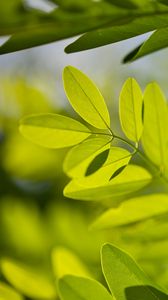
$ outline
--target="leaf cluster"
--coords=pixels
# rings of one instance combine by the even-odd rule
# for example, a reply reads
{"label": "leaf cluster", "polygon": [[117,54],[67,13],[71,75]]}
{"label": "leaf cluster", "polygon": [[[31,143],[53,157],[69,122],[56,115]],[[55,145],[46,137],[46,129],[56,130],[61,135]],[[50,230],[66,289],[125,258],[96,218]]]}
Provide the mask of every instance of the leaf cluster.
{"label": "leaf cluster", "polygon": [[162,49],[168,46],[166,37],[168,32],[168,14],[167,1],[159,0],[127,0],[123,1],[117,0],[103,0],[99,1],[85,0],[80,0],[76,1],[72,0],[50,0],[45,2],[51,5],[51,10],[48,12],[40,10],[40,8],[32,7],[26,2],[22,0],[14,0],[10,1],[1,1],[0,6],[0,36],[9,36],[9,38],[0,48],[0,54],[4,54],[37,46],[57,41],[78,35],[82,35],[78,39],[67,47],[65,51],[69,53],[90,49],[114,43],[140,35],[148,32],[152,32],[151,36],[143,43],[124,58],[124,62],[132,61],[158,50]]}
{"label": "leaf cluster", "polygon": [[[168,212],[168,197],[166,193],[151,193],[149,188],[148,192],[152,195],[146,195],[145,189],[158,179],[161,185],[167,187],[168,163],[167,157],[168,135],[166,130],[168,112],[166,100],[159,86],[154,82],[147,85],[144,94],[135,79],[129,78],[125,83],[120,94],[119,106],[120,122],[124,133],[127,139],[116,135],[111,128],[109,113],[102,95],[93,82],[84,74],[74,67],[69,66],[65,68],[63,76],[65,92],[73,108],[88,124],[83,125],[80,121],[77,121],[69,117],[56,114],[44,114],[27,116],[20,121],[20,131],[24,137],[35,143],[44,147],[55,148],[74,146],[68,153],[64,162],[64,170],[71,180],[64,190],[64,195],[70,198],[91,201],[109,201],[113,205],[127,199],[125,203],[121,204],[118,208],[114,207],[108,210],[96,220],[92,226],[97,229],[105,229],[142,221]],[[135,163],[134,159],[137,154],[140,158],[141,165]],[[141,197],[136,194],[142,189]],[[121,143],[116,145],[116,141]]]}
{"label": "leaf cluster", "polygon": [[[45,276],[27,266],[8,259],[1,259],[1,270],[8,283],[0,282],[0,295],[2,300],[23,300],[25,296],[35,299],[58,299],[59,296],[61,300],[77,300],[81,299],[102,300],[134,300],[132,299],[145,300],[167,300],[168,296],[167,291],[156,285],[127,253],[110,243],[103,245],[101,252],[101,263],[103,274],[107,283],[108,289],[93,278],[91,274],[90,275],[79,259],[70,252],[62,248],[53,251],[52,259],[52,263],[57,281],[58,295],[55,292],[56,284],[51,283]],[[61,264],[64,260],[64,269]],[[9,284],[13,286],[12,288]]]}
{"label": "leaf cluster", "polygon": [[94,300],[98,299],[105,300],[131,300],[135,299],[140,300],[153,300],[157,299],[160,300],[164,300],[168,299],[168,295],[153,283],[140,268],[132,258],[126,253],[120,249],[111,244],[106,244],[102,247],[101,256],[101,261],[103,273],[107,283],[109,290],[108,291],[101,285],[96,281],[86,278],[77,277],[69,275],[64,276],[63,278],[59,280],[59,287],[60,295],[62,300],[67,300],[90,299]]}

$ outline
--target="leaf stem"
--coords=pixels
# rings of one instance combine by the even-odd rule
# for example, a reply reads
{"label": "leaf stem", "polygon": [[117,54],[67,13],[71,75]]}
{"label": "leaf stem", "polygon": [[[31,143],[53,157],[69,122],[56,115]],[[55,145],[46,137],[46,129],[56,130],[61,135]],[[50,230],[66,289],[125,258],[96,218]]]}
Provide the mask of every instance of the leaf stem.
{"label": "leaf stem", "polygon": [[161,173],[159,168],[151,162],[145,154],[135,145],[135,146],[130,142],[119,136],[115,135],[113,135],[114,139],[120,140],[122,142],[126,144],[132,148],[133,148],[135,152],[133,153],[138,153],[141,157],[147,164],[147,165],[151,165],[150,166],[154,171],[158,176],[158,173],[161,178],[162,178],[164,182],[168,184],[168,179],[162,174]]}

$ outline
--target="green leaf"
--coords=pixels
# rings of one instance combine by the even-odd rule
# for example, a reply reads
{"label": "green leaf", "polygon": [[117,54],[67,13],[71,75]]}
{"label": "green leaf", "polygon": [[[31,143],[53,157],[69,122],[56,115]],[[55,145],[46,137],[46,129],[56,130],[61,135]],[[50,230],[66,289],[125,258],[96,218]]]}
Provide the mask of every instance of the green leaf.
{"label": "green leaf", "polygon": [[162,28],[157,30],[142,44],[131,52],[124,58],[124,62],[126,63],[127,62],[133,61],[145,56],[154,52],[165,48],[168,47],[167,34],[168,36],[168,27],[164,28]]}
{"label": "green leaf", "polygon": [[115,197],[119,197],[124,195],[128,195],[138,190],[143,188],[151,182],[152,178],[148,171],[143,168],[139,166],[133,165],[128,165],[121,174],[117,176],[108,183],[103,185],[98,184],[98,186],[84,186],[84,180],[73,180],[65,187],[64,192],[65,196],[70,198],[84,200],[92,200],[97,201],[107,199],[112,199]]}
{"label": "green leaf", "polygon": [[63,277],[65,275],[69,275],[67,274],[73,275],[87,277],[91,277],[91,275],[84,263],[79,259],[77,255],[74,254],[74,253],[67,249],[62,247],[58,247],[54,249],[52,253],[52,260],[53,270],[56,277],[59,278]]}
{"label": "green leaf", "polygon": [[126,136],[132,141],[136,143],[138,143],[142,133],[142,102],[143,104],[142,97],[142,93],[140,88],[138,84],[135,79],[131,78],[128,78],[123,87],[120,94],[120,104],[119,108],[120,114],[120,120],[122,128]]}
{"label": "green leaf", "polygon": [[109,113],[102,95],[98,89],[92,81],[84,74],[79,70],[71,66],[69,66],[64,69],[63,79],[64,81],[64,86],[66,94],[72,106],[77,113],[86,121],[97,128],[102,129],[109,129],[110,125],[110,120]]}
{"label": "green leaf", "polygon": [[168,112],[167,105],[165,97],[160,88],[155,82],[149,84],[146,88],[144,95],[144,128],[142,137],[142,141],[144,149],[147,155],[152,162],[160,167],[161,171],[164,171],[165,167],[167,164],[168,138],[168,134],[166,130],[167,126]]}
{"label": "green leaf", "polygon": [[144,288],[142,290],[143,294],[143,298],[137,298],[140,300],[156,300],[156,299],[160,300],[165,298],[158,298],[157,294],[154,293],[154,288],[152,287],[153,283],[145,274],[131,257],[125,252],[114,246],[110,244],[105,244],[102,249],[102,264],[103,272],[109,287],[112,293],[117,300],[130,300],[137,299],[134,294],[134,298],[128,298],[126,289],[130,287],[137,287],[139,286]]}
{"label": "green leaf", "polygon": [[15,290],[11,287],[5,283],[4,282],[0,282],[0,299],[3,300],[23,300],[22,294],[21,296],[16,290]]}
{"label": "green leaf", "polygon": [[1,266],[2,272],[6,279],[18,290],[26,296],[32,298],[51,299],[55,299],[56,295],[56,292],[54,286],[52,285],[52,281],[51,281],[40,271],[35,270],[30,267],[27,266],[9,259],[2,259],[1,262]]}
{"label": "green leaf", "polygon": [[68,153],[64,161],[64,165],[63,165],[65,173],[69,175],[67,176],[74,177],[83,177],[85,174],[88,167],[92,161],[98,154],[103,152],[105,149],[109,149],[110,148],[111,136],[103,136],[93,135],[78,145],[72,148]]}
{"label": "green leaf", "polygon": [[12,35],[0,48],[0,55],[14,52],[38,46],[43,45],[61,40],[67,38],[68,38],[77,34],[83,33],[83,31],[87,30],[88,26],[87,25],[83,26],[78,22],[74,24],[71,24],[75,26],[70,26],[68,21],[67,25],[66,22],[62,20],[62,22],[56,22],[56,21],[50,26],[43,24],[36,24],[35,27],[34,32],[31,28],[26,30],[26,34],[25,36],[25,32],[19,32]]}
{"label": "green leaf", "polygon": [[148,195],[135,198],[131,198],[131,199],[127,201],[122,203],[119,207],[110,209],[108,210],[104,213],[93,223],[92,228],[97,229],[105,229],[117,226],[120,226],[125,225],[144,220],[148,218],[151,218],[155,216],[163,214],[168,212],[168,195],[164,194],[150,194],[152,195]]}
{"label": "green leaf", "polygon": [[59,280],[59,286],[60,296],[62,300],[80,300],[78,299],[85,300],[114,300],[113,298],[108,292],[101,284],[94,280],[89,279],[80,277],[70,276],[69,277],[68,275],[63,277],[63,278]]}
{"label": "green leaf", "polygon": [[[156,299],[157,300],[166,300],[168,299],[168,295],[157,289],[151,286],[145,286],[141,285],[143,286],[137,286],[127,287],[125,290],[126,299],[129,300],[135,300],[133,299],[139,300],[146,299],[146,296],[148,300],[152,300]],[[146,291],[149,289],[150,291],[150,293]]]}
{"label": "green leaf", "polygon": [[23,118],[20,123],[20,131],[24,137],[34,143],[44,147],[51,148],[60,148],[72,146],[79,143],[88,137],[91,133],[89,129],[85,126],[79,122],[75,120],[68,117],[56,114],[41,114],[37,115],[34,115]]}
{"label": "green leaf", "polygon": [[125,149],[117,147],[111,147],[109,153],[108,151],[108,156],[105,162],[102,166],[102,167],[92,174],[84,177],[79,177],[78,182],[80,184],[86,188],[89,187],[97,187],[101,186],[105,184],[108,184],[113,174],[122,167],[127,165],[131,159],[132,155],[130,152]]}
{"label": "green leaf", "polygon": [[168,26],[168,20],[167,15],[155,15],[155,19],[154,20],[153,16],[149,17],[143,17],[132,19],[130,16],[130,21],[125,24],[118,25],[106,28],[100,28],[96,30],[92,31],[86,33],[80,37],[75,41],[66,47],[65,50],[67,53],[71,53],[90,49],[118,42],[149,32],[158,29],[156,28],[160,28]]}

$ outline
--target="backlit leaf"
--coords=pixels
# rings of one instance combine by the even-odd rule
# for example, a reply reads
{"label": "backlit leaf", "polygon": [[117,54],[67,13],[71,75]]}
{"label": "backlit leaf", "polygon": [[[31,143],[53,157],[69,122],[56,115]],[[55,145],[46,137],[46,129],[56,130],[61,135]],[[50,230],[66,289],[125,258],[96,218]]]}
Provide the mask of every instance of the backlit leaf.
{"label": "backlit leaf", "polygon": [[84,200],[93,200],[95,201],[107,199],[112,199],[117,196],[128,195],[144,187],[150,183],[152,179],[152,177],[147,170],[139,166],[133,165],[128,165],[121,174],[117,176],[108,183],[102,185],[98,184],[98,186],[85,186],[84,183],[85,182],[83,179],[79,180],[73,180],[65,187],[64,192],[65,196],[70,198]]}
{"label": "backlit leaf", "polygon": [[121,91],[120,96],[120,120],[122,128],[125,134],[131,141],[138,142],[141,136],[142,132],[142,93],[140,88],[138,84],[135,79],[131,78],[129,78],[125,83]]}
{"label": "backlit leaf", "polygon": [[90,175],[86,176],[83,178],[80,177],[78,180],[78,183],[86,187],[98,187],[108,183],[112,176],[116,171],[122,167],[127,165],[129,162],[132,156],[130,152],[125,149],[111,146],[108,156],[104,164],[97,171]]}
{"label": "backlit leaf", "polygon": [[159,215],[163,214],[168,212],[168,195],[164,194],[150,194],[152,195],[147,195],[135,198],[131,198],[131,199],[122,203],[119,207],[110,209],[108,210],[104,213],[93,223],[92,228],[99,229],[105,229],[117,226],[127,225],[128,224],[140,221]]}
{"label": "backlit leaf", "polygon": [[30,267],[27,266],[8,259],[5,259],[1,260],[1,266],[2,272],[6,279],[18,290],[26,296],[31,298],[50,299],[54,299],[56,296],[54,285],[52,285],[52,281],[51,281],[40,271],[35,270]]}
{"label": "backlit leaf", "polygon": [[92,81],[83,73],[79,70],[71,66],[69,66],[64,69],[63,80],[64,78],[64,86],[66,94],[72,106],[77,113],[86,121],[97,128],[104,129],[108,129],[110,126],[110,120],[109,113],[102,95],[98,89]]}
{"label": "backlit leaf", "polygon": [[84,176],[88,167],[91,162],[95,157],[97,155],[106,149],[109,149],[110,147],[111,136],[104,136],[92,135],[92,136],[85,140],[83,142],[76,146],[71,149],[68,153],[64,161],[64,165],[63,165],[65,173],[66,173],[71,177],[80,177]]}
{"label": "backlit leaf", "polygon": [[67,249],[62,247],[57,247],[59,248],[55,248],[52,253],[52,260],[53,270],[56,277],[59,278],[63,277],[65,275],[71,275],[87,277],[91,277],[90,273],[84,263],[79,259],[77,255],[76,255],[71,251]]}
{"label": "backlit leaf", "polygon": [[114,300],[113,298],[104,287],[99,283],[97,281],[85,278],[67,275],[63,277],[63,278],[59,280],[59,287],[60,295],[62,300],[80,300],[78,299],[85,300]]}
{"label": "backlit leaf", "polygon": [[38,115],[34,115],[23,118],[20,123],[20,131],[24,137],[33,142],[41,146],[49,148],[60,148],[72,146],[79,143],[88,137],[91,133],[89,129],[81,123],[75,120],[68,117],[56,114],[40,114]]}
{"label": "backlit leaf", "polygon": [[160,88],[157,84],[153,82],[147,86],[144,96],[144,128],[142,138],[143,146],[146,153],[149,158],[152,162],[160,167],[161,171],[164,171],[166,164],[167,166],[168,150],[168,134],[166,130],[167,126],[168,115],[168,111],[165,97]]}
{"label": "backlit leaf", "polygon": [[21,296],[16,290],[15,290],[11,287],[5,283],[4,282],[0,282],[0,300],[23,300],[22,294]]}
{"label": "backlit leaf", "polygon": [[[131,257],[125,252],[114,246],[110,244],[105,244],[102,249],[102,266],[104,275],[106,279],[111,292],[117,300],[132,300],[137,298],[127,298],[126,289],[130,287],[142,287],[143,294],[140,295],[144,298],[138,298],[143,300],[157,300],[155,299],[161,300],[166,298],[158,298],[157,294],[155,294],[153,286],[152,288],[153,283],[145,274]],[[136,293],[134,293],[134,297],[135,297]]]}

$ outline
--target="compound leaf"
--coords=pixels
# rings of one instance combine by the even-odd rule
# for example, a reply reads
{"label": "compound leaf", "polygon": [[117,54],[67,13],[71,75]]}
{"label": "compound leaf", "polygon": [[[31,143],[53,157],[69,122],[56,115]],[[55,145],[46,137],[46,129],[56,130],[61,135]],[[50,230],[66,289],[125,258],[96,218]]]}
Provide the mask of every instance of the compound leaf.
{"label": "compound leaf", "polygon": [[77,113],[86,121],[97,128],[102,129],[109,129],[110,125],[110,119],[109,115],[108,110],[103,97],[98,89],[92,81],[83,73],[79,70],[71,66],[65,67],[63,76],[64,82],[64,86],[66,94],[72,106]]}
{"label": "compound leaf", "polygon": [[119,108],[120,114],[120,120],[122,128],[126,136],[132,141],[137,143],[141,137],[143,125],[142,127],[142,105],[143,101],[142,100],[143,98],[141,90],[138,84],[135,79],[131,78],[128,78],[123,87],[120,94],[120,104]]}
{"label": "compound leaf", "polygon": [[38,115],[34,115],[23,118],[20,123],[20,131],[24,137],[33,142],[41,146],[49,148],[60,148],[72,146],[79,143],[88,137],[91,133],[89,129],[81,123],[75,120],[68,117],[56,114],[40,114]]}

